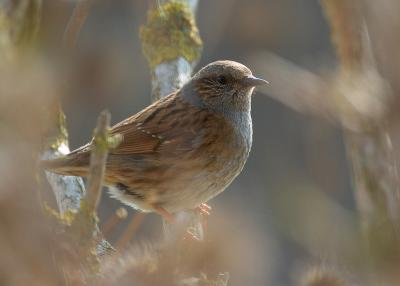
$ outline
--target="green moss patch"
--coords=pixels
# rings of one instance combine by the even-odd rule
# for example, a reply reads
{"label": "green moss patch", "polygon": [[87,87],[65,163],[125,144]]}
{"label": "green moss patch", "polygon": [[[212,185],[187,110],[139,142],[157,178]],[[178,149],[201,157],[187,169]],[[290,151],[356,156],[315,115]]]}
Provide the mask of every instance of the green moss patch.
{"label": "green moss patch", "polygon": [[140,28],[140,35],[142,43],[143,52],[152,68],[163,62],[174,60],[179,57],[183,57],[190,62],[194,61],[199,58],[202,48],[202,42],[195,21],[194,16],[186,3],[179,1],[173,1],[164,4],[157,8],[149,11],[147,24]]}

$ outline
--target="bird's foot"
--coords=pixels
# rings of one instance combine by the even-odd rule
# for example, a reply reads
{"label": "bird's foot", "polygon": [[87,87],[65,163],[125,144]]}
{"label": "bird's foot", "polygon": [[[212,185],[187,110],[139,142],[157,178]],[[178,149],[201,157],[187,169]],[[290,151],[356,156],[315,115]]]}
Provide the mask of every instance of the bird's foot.
{"label": "bird's foot", "polygon": [[208,216],[211,214],[211,210],[212,210],[211,206],[207,205],[209,204],[203,203],[201,204],[197,207],[197,209],[201,215]]}
{"label": "bird's foot", "polygon": [[201,216],[201,223],[204,231],[206,231],[208,227],[208,218],[211,214],[212,207],[205,203],[202,203],[197,209],[199,212]]}

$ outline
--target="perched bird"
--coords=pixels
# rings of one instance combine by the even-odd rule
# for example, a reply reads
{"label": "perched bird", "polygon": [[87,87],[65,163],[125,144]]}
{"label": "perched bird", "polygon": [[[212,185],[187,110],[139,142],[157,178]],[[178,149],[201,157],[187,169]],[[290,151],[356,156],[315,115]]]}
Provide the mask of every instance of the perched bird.
{"label": "perched bird", "polygon": [[[109,186],[111,196],[136,209],[146,212],[155,211],[167,218],[174,212],[198,207],[224,190],[242,170],[249,155],[252,143],[251,96],[255,86],[267,83],[267,81],[254,77],[247,67],[239,63],[231,61],[216,61],[206,66],[199,71],[179,90],[157,101],[138,113],[112,127],[111,132],[122,136],[122,141],[119,146],[111,150],[106,165],[104,184]],[[54,173],[84,177],[88,176],[91,142],[64,157],[44,162],[44,167]]]}

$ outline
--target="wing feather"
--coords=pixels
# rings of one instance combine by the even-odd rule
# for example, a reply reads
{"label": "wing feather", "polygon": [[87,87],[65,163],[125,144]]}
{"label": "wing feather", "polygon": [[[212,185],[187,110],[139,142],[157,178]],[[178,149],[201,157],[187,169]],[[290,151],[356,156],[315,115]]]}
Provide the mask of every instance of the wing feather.
{"label": "wing feather", "polygon": [[165,141],[165,136],[162,135],[168,131],[168,125],[158,122],[158,119],[172,110],[176,106],[177,94],[174,93],[151,105],[139,113],[115,125],[111,130],[112,134],[120,134],[122,137],[122,141],[118,147],[110,151],[111,154],[121,155],[124,154],[143,154],[156,152],[157,148]]}

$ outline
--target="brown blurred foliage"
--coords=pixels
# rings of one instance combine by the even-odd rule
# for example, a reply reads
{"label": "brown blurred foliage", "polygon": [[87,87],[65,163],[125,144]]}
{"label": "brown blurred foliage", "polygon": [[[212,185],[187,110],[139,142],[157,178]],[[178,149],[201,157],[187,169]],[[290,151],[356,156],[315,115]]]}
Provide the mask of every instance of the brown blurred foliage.
{"label": "brown blurred foliage", "polygon": [[[312,4],[289,1],[251,1],[246,6],[240,1],[206,1],[200,8],[200,34],[205,34],[205,61],[237,54],[251,45],[262,51],[249,60],[262,76],[268,78],[272,85],[261,91],[286,106],[307,115],[315,129],[302,139],[299,121],[305,120],[276,105],[264,112],[263,98],[255,98],[255,137],[266,146],[254,144],[255,154],[244,176],[233,188],[240,191],[230,197],[224,195],[212,217],[206,240],[201,243],[186,241],[178,245],[150,239],[152,229],[160,237],[161,227],[146,216],[145,224],[136,224],[118,251],[100,257],[69,227],[72,216],[59,217],[53,195],[42,175],[38,162],[44,143],[57,122],[56,112],[61,97],[69,108],[68,119],[84,139],[90,138],[92,125],[89,118],[97,116],[97,109],[122,101],[115,118],[120,119],[132,111],[131,100],[143,100],[134,107],[138,110],[150,101],[149,91],[141,83],[149,76],[143,59],[131,59],[140,53],[140,48],[133,46],[135,29],[126,23],[141,24],[145,19],[146,1],[98,1],[91,28],[87,30],[80,50],[67,55],[61,52],[62,32],[76,2],[20,0],[0,2],[0,285],[212,285],[216,286],[229,285],[248,285],[248,281],[279,281],[286,284],[299,256],[311,258],[321,257],[333,265],[332,269],[321,267],[322,263],[309,268],[302,267],[292,284],[306,286],[336,286],[349,285],[344,269],[361,285],[398,285],[399,247],[398,223],[399,205],[397,163],[399,159],[398,94],[399,89],[398,32],[398,1],[351,1],[329,0],[323,1],[327,22],[331,24],[331,34],[340,66],[331,65],[319,73],[264,50],[268,47],[293,56],[311,40],[314,34],[305,32],[317,28],[301,17],[313,13],[300,9]],[[334,195],[347,192],[342,173],[352,174],[357,207],[336,200]],[[107,226],[107,237],[117,245],[124,225],[123,216],[132,217],[131,211],[122,213]],[[309,177],[317,177],[313,185],[287,166],[296,161],[290,156],[297,156],[309,163]],[[343,133],[351,170],[344,169],[334,159],[342,152],[332,141],[342,139],[337,133]],[[104,218],[119,205],[114,202],[107,202],[99,212]],[[124,9],[112,10],[118,5],[134,8],[140,12],[129,14]],[[115,27],[105,20],[109,16],[122,21]],[[265,182],[274,178],[285,182],[275,185]],[[37,39],[38,24],[43,16],[44,24]],[[46,17],[40,14],[41,3],[45,5]],[[274,137],[291,129],[289,136]],[[312,54],[305,64],[313,65]],[[134,245],[126,246],[135,234]],[[215,52],[219,45],[222,55]]]}

